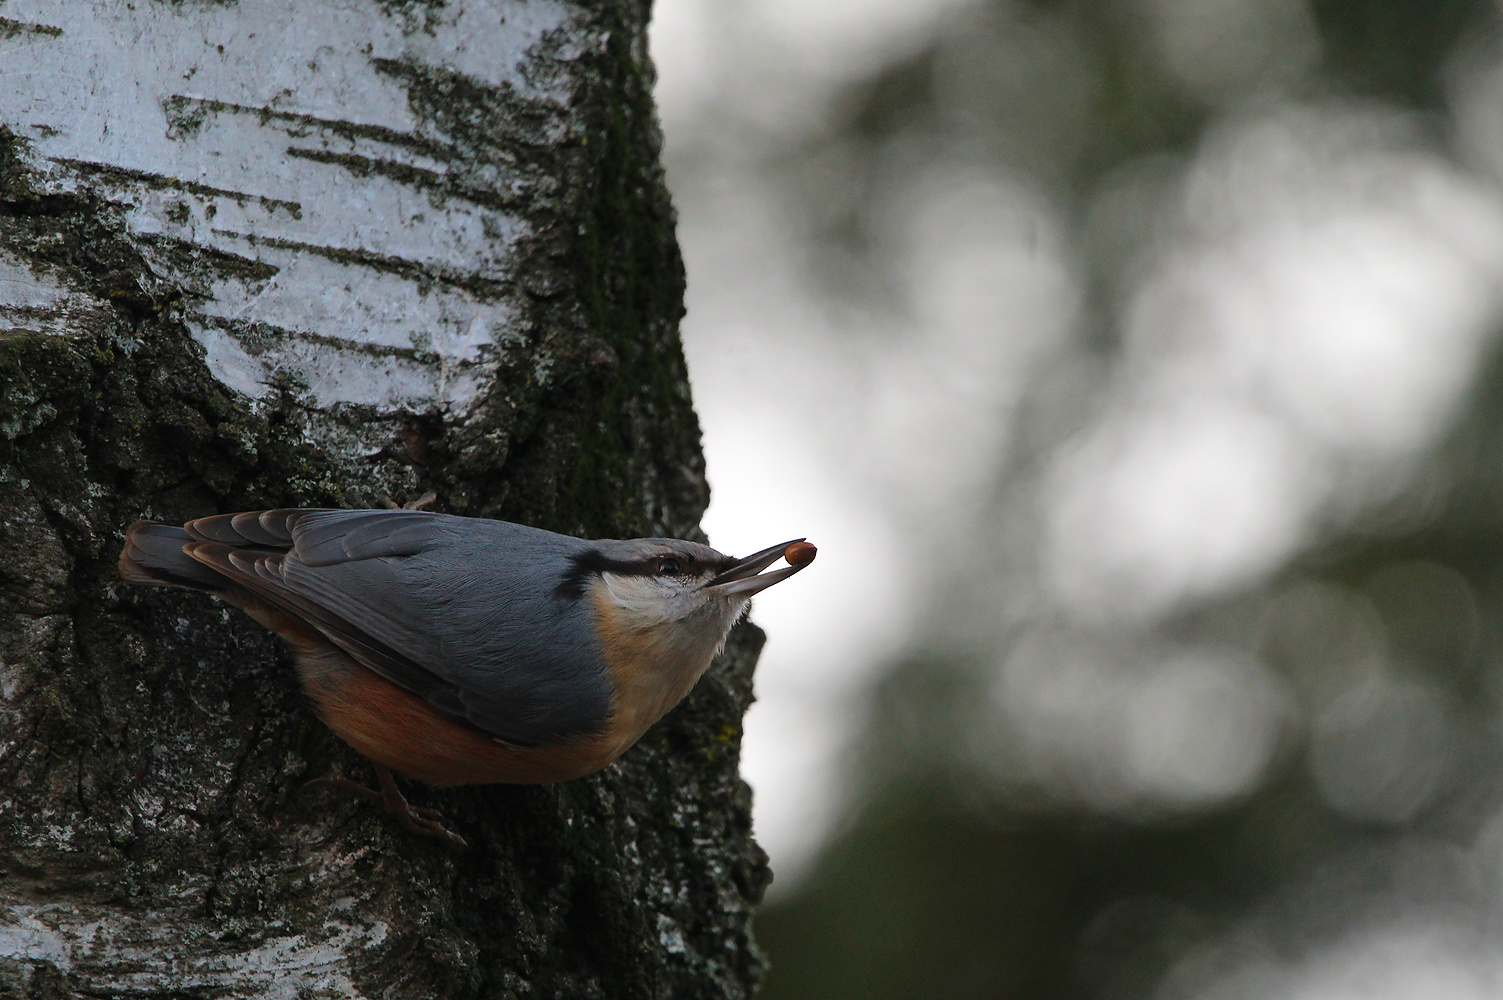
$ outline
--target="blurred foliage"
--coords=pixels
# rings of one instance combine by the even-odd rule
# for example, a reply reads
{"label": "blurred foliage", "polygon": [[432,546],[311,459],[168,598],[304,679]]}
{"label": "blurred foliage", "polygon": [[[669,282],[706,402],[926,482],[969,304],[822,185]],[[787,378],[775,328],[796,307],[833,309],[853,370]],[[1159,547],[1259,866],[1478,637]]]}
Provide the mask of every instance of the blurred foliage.
{"label": "blurred foliage", "polygon": [[[1452,699],[1452,765],[1443,792],[1410,823],[1366,824],[1339,817],[1320,802],[1300,747],[1285,747],[1266,783],[1251,798],[1189,819],[1110,820],[999,795],[955,760],[964,734],[935,727],[950,706],[982,696],[974,665],[919,657],[896,666],[876,695],[862,746],[859,807],[802,887],[761,912],[756,930],[772,961],[766,1000],[865,998],[1126,998],[1151,996],[1172,959],[1246,917],[1273,889],[1337,863],[1381,889],[1393,872],[1350,861],[1416,833],[1469,837],[1501,791],[1496,715],[1503,696],[1503,366],[1496,359],[1480,377],[1466,415],[1383,525],[1358,526],[1301,557],[1261,593],[1227,600],[1257,603],[1302,580],[1328,581],[1367,595],[1382,617],[1401,669],[1422,673]],[[917,170],[941,155],[1034,177],[1065,205],[1084,205],[1103,177],[1133,161],[1188,152],[1220,109],[1175,84],[1153,59],[1123,0],[1041,0],[979,7],[954,18],[928,47],[841,94],[829,131],[808,137],[780,163],[831,280],[849,294],[881,294],[871,220],[891,174]],[[1458,51],[1496,31],[1494,6],[1482,0],[1315,0],[1309,9],[1319,36],[1319,60],[1298,86],[1310,92],[1388,101],[1425,113],[1441,108],[1448,65]],[[1454,570],[1476,596],[1476,620],[1438,618],[1422,587],[1389,585],[1394,569],[1417,564]],[[1187,634],[1214,635],[1223,606],[1169,624]],[[1274,635],[1260,652],[1270,667],[1290,674]]]}
{"label": "blurred foliage", "polygon": [[1326,52],[1326,66],[1331,75],[1356,93],[1390,98],[1421,107],[1436,107],[1443,97],[1442,70],[1458,44],[1487,31],[1496,6],[1486,0],[1314,0],[1312,6]]}

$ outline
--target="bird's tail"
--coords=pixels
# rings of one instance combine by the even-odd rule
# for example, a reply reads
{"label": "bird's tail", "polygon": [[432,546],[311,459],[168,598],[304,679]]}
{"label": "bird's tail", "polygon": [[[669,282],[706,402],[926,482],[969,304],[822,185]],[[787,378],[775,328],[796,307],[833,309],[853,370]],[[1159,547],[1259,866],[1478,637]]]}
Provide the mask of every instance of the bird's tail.
{"label": "bird's tail", "polygon": [[215,592],[224,590],[227,582],[223,576],[183,552],[183,545],[196,540],[182,528],[143,520],[135,522],[125,533],[125,545],[120,556],[118,567],[121,578],[132,585],[171,586]]}

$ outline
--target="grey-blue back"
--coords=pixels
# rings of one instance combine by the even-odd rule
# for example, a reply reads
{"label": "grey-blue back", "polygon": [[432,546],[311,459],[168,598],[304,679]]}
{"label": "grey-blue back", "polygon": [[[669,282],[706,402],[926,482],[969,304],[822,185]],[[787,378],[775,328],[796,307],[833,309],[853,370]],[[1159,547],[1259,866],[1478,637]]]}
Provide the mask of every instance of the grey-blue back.
{"label": "grey-blue back", "polygon": [[446,714],[520,747],[553,744],[603,729],[610,715],[611,685],[588,601],[570,595],[562,585],[591,542],[511,523],[402,510],[304,511],[292,524],[292,550],[282,558],[280,579],[288,591],[340,619],[333,626],[355,645],[370,644],[372,656],[356,656]]}

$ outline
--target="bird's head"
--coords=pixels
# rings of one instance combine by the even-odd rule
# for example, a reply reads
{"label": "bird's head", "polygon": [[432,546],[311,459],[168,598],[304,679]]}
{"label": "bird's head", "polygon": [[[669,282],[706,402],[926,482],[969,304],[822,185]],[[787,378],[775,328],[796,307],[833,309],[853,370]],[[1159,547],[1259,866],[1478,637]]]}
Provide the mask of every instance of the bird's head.
{"label": "bird's head", "polygon": [[[573,569],[565,584],[566,595],[587,601],[592,608],[596,635],[613,682],[612,715],[623,749],[686,695],[720,649],[753,595],[795,574],[814,560],[815,547],[800,539],[773,546],[743,558],[729,557],[705,545],[681,540],[656,538],[597,542],[573,560]],[[763,573],[781,558],[789,565]]]}
{"label": "bird's head", "polygon": [[[582,585],[588,579],[595,603],[608,605],[621,625],[641,629],[688,629],[695,632],[714,631],[717,645],[744,610],[753,595],[797,573],[813,560],[816,549],[802,539],[784,542],[743,558],[728,557],[708,546],[684,540],[651,538],[601,542],[575,561]],[[762,572],[780,559],[789,561],[785,568]]]}
{"label": "bird's head", "polygon": [[[652,649],[652,658],[703,667],[724,643],[729,632],[755,594],[795,574],[814,560],[815,547],[801,539],[781,543],[743,558],[729,557],[705,545],[684,540],[652,538],[599,542],[575,560],[575,592],[592,603],[608,656],[618,649]],[[782,558],[789,563],[784,568],[762,572]]]}

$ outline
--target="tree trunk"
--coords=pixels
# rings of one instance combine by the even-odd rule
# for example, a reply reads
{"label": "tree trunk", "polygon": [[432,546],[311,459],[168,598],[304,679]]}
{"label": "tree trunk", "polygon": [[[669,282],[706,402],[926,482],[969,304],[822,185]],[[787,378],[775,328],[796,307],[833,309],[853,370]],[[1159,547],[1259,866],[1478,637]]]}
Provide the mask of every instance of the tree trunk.
{"label": "tree trunk", "polygon": [[438,807],[472,846],[464,855],[406,833],[364,802],[300,786],[333,770],[370,782],[370,766],[325,730],[302,703],[286,651],[250,620],[199,594],[124,588],[114,572],[123,527],[141,516],[172,522],[215,512],[281,506],[370,506],[436,489],[439,510],[513,520],[586,536],[696,535],[707,492],[677,327],[684,284],[651,105],[645,4],[608,0],[575,7],[545,0],[10,0],[0,14],[0,629],[0,997],[747,997],[761,972],[748,921],[769,874],[749,831],[749,793],[737,776],[739,727],[761,634],[747,625],[687,701],[601,775],[552,787],[408,788],[416,804]]}

